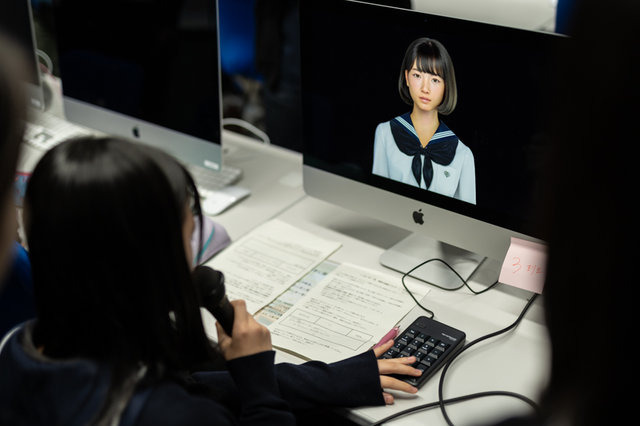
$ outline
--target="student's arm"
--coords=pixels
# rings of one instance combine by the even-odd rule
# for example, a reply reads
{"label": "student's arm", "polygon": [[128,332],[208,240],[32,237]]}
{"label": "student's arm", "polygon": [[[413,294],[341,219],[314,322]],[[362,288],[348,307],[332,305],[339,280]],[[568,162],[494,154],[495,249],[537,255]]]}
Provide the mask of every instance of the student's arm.
{"label": "student's arm", "polygon": [[[275,371],[277,386],[280,393],[293,410],[301,410],[320,406],[347,407],[378,405],[384,404],[377,362],[373,350],[336,363],[329,364],[317,361],[311,361],[299,365],[287,363],[275,364]],[[241,399],[242,391],[228,372],[200,372],[192,375],[198,382],[209,385],[217,389],[225,389],[227,398],[233,401]]]}
{"label": "student's arm", "polygon": [[230,361],[227,367],[238,389],[240,409],[238,420],[238,425],[295,425],[295,419],[290,407],[280,393],[274,366],[274,360],[275,352],[269,351]]}
{"label": "student's arm", "polygon": [[284,363],[276,365],[276,372],[279,384],[283,396],[291,405],[295,410],[311,408],[319,406],[348,407],[384,405],[384,401],[378,372],[377,361],[372,351],[345,360],[330,364],[317,361],[312,361],[299,365]]}
{"label": "student's arm", "polygon": [[272,349],[270,333],[265,326],[257,322],[253,316],[247,311],[245,300],[236,300],[231,302],[234,310],[234,317],[232,335],[227,335],[221,325],[216,321],[218,344],[227,362],[227,368],[237,387],[238,393],[239,412],[238,416],[239,424],[256,425],[264,425],[277,424],[282,425],[295,424],[295,419],[288,406],[280,394],[274,368],[274,361],[275,353]]}
{"label": "student's arm", "polygon": [[[391,374],[410,374],[417,371],[408,365],[412,362],[411,358],[404,358],[388,360],[379,360],[378,357],[393,345],[393,340],[377,349],[334,363],[329,364],[317,361],[311,361],[300,365],[285,363],[276,364],[275,371],[280,393],[294,411],[320,407],[347,407],[374,406],[392,403],[394,398],[383,391],[383,387],[415,394],[417,389],[388,375]],[[241,398],[234,395],[242,395],[241,390],[236,387],[228,372],[201,372],[192,375],[198,382],[210,385],[217,389],[225,389],[227,396],[232,400]]]}
{"label": "student's arm", "polygon": [[[267,328],[256,321],[246,308],[246,303],[242,300],[231,301],[234,311],[234,317],[232,335],[227,335],[219,323],[216,323],[219,346],[227,362],[227,374],[214,373],[200,382],[209,382],[218,398],[195,394],[188,394],[174,401],[164,396],[165,403],[157,403],[163,394],[159,393],[150,403],[158,406],[155,412],[146,411],[150,417],[159,420],[158,424],[205,425],[295,425],[295,418],[289,406],[280,393],[274,366],[275,353],[272,349],[270,334]],[[181,421],[174,423],[167,422],[168,418],[159,417],[158,412],[174,419],[178,411]],[[175,387],[168,389],[174,392],[179,391]],[[168,409],[171,404],[174,408]]]}
{"label": "student's arm", "polygon": [[295,418],[289,405],[280,394],[274,368],[274,351],[268,351],[248,356],[237,358],[228,362],[228,371],[197,374],[197,381],[210,385],[219,397],[215,398],[202,394],[189,392],[183,387],[173,383],[161,385],[151,393],[136,422],[136,426],[148,426],[162,424],[178,424],[184,426],[199,426],[209,425],[224,426],[235,425],[280,426],[295,425]]}
{"label": "student's arm", "polygon": [[419,374],[419,372],[408,364],[413,363],[416,359],[406,358],[383,360],[376,359],[393,346],[393,340],[380,347],[335,363],[328,364],[316,361],[307,362],[301,365],[295,365],[283,363],[275,365],[280,389],[284,398],[297,410],[321,406],[344,407],[375,406],[393,403],[393,396],[383,391],[383,387],[410,393],[418,392],[416,388],[388,375],[395,374]]}
{"label": "student's arm", "polygon": [[[384,393],[382,387],[413,393],[418,390],[406,383],[388,376],[395,373],[410,374],[419,372],[407,364],[416,361],[410,357],[397,360],[378,360],[377,358],[392,345],[392,341],[376,349],[342,361],[330,364],[314,361],[299,365],[283,363],[276,366],[274,377],[271,376],[273,369],[272,364],[266,363],[252,365],[248,368],[242,368],[248,358],[264,359],[264,352],[254,353],[257,347],[271,348],[270,338],[265,340],[268,336],[268,329],[257,323],[247,311],[243,301],[233,301],[235,316],[233,330],[233,337],[228,336],[217,322],[216,324],[220,347],[228,361],[229,372],[233,380],[233,386],[223,373],[202,373],[193,375],[196,380],[226,391],[230,401],[245,403],[245,396],[250,396],[252,400],[265,402],[255,407],[242,407],[243,418],[252,418],[254,410],[258,420],[262,418],[264,407],[270,407],[272,403],[276,410],[285,410],[276,400],[280,395],[296,410],[321,406],[350,407],[370,405],[382,405],[393,401],[391,395]],[[247,338],[249,334],[255,336],[252,345]]]}

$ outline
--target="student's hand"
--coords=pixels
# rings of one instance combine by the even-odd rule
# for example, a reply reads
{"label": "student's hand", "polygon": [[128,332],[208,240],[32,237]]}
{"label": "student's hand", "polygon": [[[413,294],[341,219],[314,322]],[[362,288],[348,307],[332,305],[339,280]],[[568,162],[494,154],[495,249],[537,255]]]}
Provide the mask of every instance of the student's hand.
{"label": "student's hand", "polygon": [[[420,376],[423,372],[410,366],[417,360],[413,355],[412,357],[385,359],[378,359],[378,365],[380,376],[381,387],[384,389],[398,390],[413,394],[417,392],[417,388],[405,382],[386,375],[391,374],[399,374],[415,376]],[[393,346],[394,342],[391,339],[390,341],[373,350],[375,354],[377,359]],[[383,391],[383,397],[386,404],[393,404],[395,398],[389,393]]]}
{"label": "student's hand", "polygon": [[272,348],[270,333],[267,327],[257,322],[251,314],[247,311],[245,300],[236,300],[230,302],[234,309],[234,320],[232,332],[232,337],[228,336],[217,321],[216,326],[218,337],[218,344],[224,356],[227,361],[237,358],[271,350]]}

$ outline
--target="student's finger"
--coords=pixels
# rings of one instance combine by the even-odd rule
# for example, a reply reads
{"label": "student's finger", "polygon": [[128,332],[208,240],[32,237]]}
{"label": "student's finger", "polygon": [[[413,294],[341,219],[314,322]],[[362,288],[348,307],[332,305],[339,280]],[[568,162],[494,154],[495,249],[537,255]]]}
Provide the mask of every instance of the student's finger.
{"label": "student's finger", "polygon": [[239,299],[238,300],[234,300],[230,301],[230,303],[233,307],[234,311],[234,320],[237,319],[243,320],[248,316],[250,315],[247,309],[245,300]]}
{"label": "student's finger", "polygon": [[393,346],[394,342],[393,340],[389,340],[389,341],[378,347],[373,349],[376,358],[378,358],[381,356],[389,349]]}
{"label": "student's finger", "polygon": [[415,376],[421,376],[421,371],[417,369],[412,367],[411,365],[416,362],[416,358],[412,356],[412,357],[401,358],[397,358],[385,360],[378,360],[378,366],[380,374],[403,374]]}
{"label": "student's finger", "polygon": [[388,376],[380,376],[381,387],[384,389],[390,389],[404,392],[414,394],[419,390],[415,387],[401,380]]}
{"label": "student's finger", "polygon": [[416,360],[415,356],[411,356],[407,357],[401,357],[386,359],[380,359],[377,361],[384,361],[388,363],[411,364],[412,363],[416,361]]}
{"label": "student's finger", "polygon": [[392,405],[394,402],[394,397],[390,393],[384,392],[383,393],[383,398],[385,402],[386,405]]}
{"label": "student's finger", "polygon": [[226,347],[229,343],[230,338],[226,333],[218,321],[217,320],[215,324],[218,338],[217,342],[219,347],[222,348]]}
{"label": "student's finger", "polygon": [[247,309],[245,300],[239,299],[230,301],[234,311],[234,319],[232,328],[233,336],[242,335],[250,325],[253,319],[253,317]]}

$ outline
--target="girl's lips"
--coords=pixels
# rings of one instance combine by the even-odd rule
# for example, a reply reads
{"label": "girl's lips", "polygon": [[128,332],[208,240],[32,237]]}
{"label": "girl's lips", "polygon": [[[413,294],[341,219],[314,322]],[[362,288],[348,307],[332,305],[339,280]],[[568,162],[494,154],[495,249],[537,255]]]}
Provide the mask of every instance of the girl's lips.
{"label": "girl's lips", "polygon": [[432,100],[428,99],[430,98],[420,97],[420,100],[423,102],[429,102]]}

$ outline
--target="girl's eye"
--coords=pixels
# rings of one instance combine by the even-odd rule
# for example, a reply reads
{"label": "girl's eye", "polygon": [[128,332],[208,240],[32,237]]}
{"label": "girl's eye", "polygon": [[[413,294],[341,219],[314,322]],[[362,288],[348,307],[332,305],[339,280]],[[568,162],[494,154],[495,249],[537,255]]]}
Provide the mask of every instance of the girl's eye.
{"label": "girl's eye", "polygon": [[420,74],[416,73],[414,73],[413,76],[415,78],[420,78],[421,76]]}
{"label": "girl's eye", "polygon": [[440,82],[441,84],[441,80],[438,78],[432,78],[432,82],[435,83],[439,84]]}

